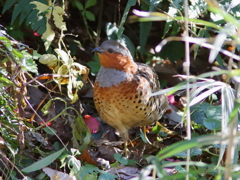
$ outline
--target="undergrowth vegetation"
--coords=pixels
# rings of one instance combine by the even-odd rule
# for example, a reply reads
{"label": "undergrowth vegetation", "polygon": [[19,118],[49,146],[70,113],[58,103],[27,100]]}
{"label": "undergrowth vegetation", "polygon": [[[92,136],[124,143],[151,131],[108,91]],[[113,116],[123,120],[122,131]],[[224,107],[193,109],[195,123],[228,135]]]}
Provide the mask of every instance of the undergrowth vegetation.
{"label": "undergrowth vegetation", "polygon": [[[99,1],[93,0],[77,1],[71,0],[61,1],[39,0],[35,1],[15,0],[1,1],[2,17],[0,33],[0,165],[0,179],[59,179],[63,178],[84,179],[186,179],[236,179],[240,178],[239,163],[239,115],[240,102],[239,97],[240,67],[240,21],[239,3],[233,0],[207,0],[203,1],[199,0],[188,1],[180,0],[157,0]],[[154,138],[152,146],[143,145],[138,141],[142,134],[133,140],[135,157],[127,159],[121,155],[122,143],[100,140],[106,135],[104,125],[95,111],[91,94],[92,84],[100,66],[97,56],[91,54],[91,50],[105,39],[112,39],[117,40],[126,45],[135,59],[154,67],[160,79],[162,85],[165,89],[152,95],[166,93],[169,97],[169,101],[176,114],[170,121],[167,117],[163,123],[169,131],[156,124],[150,131]]]}

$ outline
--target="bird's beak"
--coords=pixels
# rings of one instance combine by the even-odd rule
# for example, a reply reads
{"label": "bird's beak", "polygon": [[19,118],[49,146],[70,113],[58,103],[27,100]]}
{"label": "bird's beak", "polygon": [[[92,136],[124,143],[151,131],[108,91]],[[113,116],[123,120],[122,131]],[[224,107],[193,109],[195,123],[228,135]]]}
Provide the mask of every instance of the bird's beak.
{"label": "bird's beak", "polygon": [[94,49],[93,48],[92,52],[103,53],[104,53],[104,49],[100,47],[98,47]]}

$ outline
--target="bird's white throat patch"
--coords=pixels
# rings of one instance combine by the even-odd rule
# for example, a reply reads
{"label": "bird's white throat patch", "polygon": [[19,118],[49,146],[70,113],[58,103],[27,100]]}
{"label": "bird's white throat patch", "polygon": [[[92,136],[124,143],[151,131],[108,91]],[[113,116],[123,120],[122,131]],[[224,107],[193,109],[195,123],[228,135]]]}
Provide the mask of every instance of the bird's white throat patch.
{"label": "bird's white throat patch", "polygon": [[123,72],[125,71],[120,71],[115,69],[109,68],[101,67],[96,78],[96,82],[98,82],[100,87],[110,87],[114,85],[114,86],[118,86],[121,82],[132,79],[133,77],[133,75],[129,73]]}

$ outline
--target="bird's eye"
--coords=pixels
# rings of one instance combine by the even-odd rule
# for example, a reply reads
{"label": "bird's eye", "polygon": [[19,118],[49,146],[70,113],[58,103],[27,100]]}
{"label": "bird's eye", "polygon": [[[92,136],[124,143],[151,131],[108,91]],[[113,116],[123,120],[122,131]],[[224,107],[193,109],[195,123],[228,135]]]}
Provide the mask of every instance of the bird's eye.
{"label": "bird's eye", "polygon": [[113,49],[111,48],[109,48],[108,51],[109,53],[113,53]]}

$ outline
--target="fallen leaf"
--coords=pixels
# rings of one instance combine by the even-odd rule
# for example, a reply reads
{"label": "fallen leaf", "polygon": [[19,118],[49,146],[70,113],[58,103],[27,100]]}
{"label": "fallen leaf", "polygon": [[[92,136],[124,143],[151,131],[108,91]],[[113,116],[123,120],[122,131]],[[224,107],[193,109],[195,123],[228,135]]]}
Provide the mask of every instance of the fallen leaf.
{"label": "fallen leaf", "polygon": [[42,169],[50,178],[52,180],[76,180],[76,176],[72,176],[72,177],[70,176],[66,173],[61,172],[47,167],[46,167]]}
{"label": "fallen leaf", "polygon": [[97,166],[97,164],[92,158],[90,154],[89,154],[87,149],[83,150],[82,154],[78,156],[78,159],[82,161],[80,162],[87,162],[88,164],[92,164]]}

